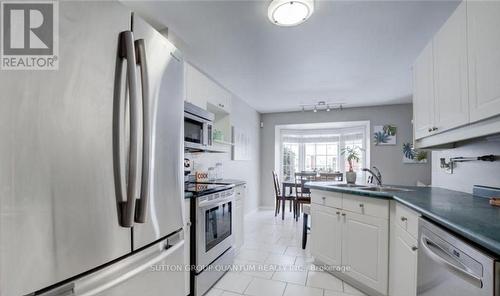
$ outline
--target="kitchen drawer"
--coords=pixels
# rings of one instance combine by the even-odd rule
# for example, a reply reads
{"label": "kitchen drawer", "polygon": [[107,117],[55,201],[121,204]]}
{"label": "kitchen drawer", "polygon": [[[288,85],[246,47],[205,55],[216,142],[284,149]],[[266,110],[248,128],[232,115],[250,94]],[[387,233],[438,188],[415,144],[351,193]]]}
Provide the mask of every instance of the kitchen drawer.
{"label": "kitchen drawer", "polygon": [[343,194],[343,199],[342,204],[344,210],[366,215],[388,219],[389,217],[389,200],[373,198],[355,195],[347,194]]}
{"label": "kitchen drawer", "polygon": [[319,190],[311,190],[311,202],[317,204],[319,204],[325,206],[337,208],[342,208],[342,193],[325,191]]}
{"label": "kitchen drawer", "polygon": [[417,239],[418,235],[418,219],[420,215],[416,212],[403,205],[399,203],[396,203],[395,208],[395,215],[394,219],[395,219],[394,223],[399,226],[406,231],[412,236]]}

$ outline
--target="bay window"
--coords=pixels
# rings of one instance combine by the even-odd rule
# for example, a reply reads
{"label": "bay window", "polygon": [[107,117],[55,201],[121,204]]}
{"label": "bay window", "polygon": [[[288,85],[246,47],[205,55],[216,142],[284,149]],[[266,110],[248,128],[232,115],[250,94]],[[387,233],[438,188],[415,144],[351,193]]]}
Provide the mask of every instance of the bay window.
{"label": "bay window", "polygon": [[359,147],[361,150],[359,163],[354,163],[353,168],[359,175],[360,181],[363,176],[362,168],[367,166],[366,161],[366,147],[370,140],[366,138],[366,130],[365,126],[356,127],[331,129],[281,129],[280,133],[280,148],[281,158],[280,168],[282,180],[293,180],[296,172],[306,171],[327,172],[340,172],[345,173],[349,168],[348,162],[341,152],[344,147]]}

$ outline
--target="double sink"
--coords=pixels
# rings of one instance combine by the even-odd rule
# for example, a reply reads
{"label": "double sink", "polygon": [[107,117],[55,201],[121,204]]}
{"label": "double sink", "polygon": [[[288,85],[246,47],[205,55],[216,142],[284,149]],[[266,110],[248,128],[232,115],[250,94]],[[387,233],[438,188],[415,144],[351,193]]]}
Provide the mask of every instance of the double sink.
{"label": "double sink", "polygon": [[387,186],[371,186],[352,184],[337,184],[333,185],[328,185],[331,187],[346,188],[350,188],[362,191],[379,192],[406,192],[413,191],[408,189],[395,187]]}

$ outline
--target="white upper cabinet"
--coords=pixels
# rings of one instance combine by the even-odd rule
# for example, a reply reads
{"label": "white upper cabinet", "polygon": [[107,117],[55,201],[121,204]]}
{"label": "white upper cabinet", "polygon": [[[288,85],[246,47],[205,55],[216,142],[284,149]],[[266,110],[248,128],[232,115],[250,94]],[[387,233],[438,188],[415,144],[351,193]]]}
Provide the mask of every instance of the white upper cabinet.
{"label": "white upper cabinet", "polygon": [[227,114],[231,113],[231,94],[227,91],[221,87],[214,83],[212,91],[212,93],[208,98],[208,103],[212,105],[210,106],[216,108],[217,112],[227,113]]}
{"label": "white upper cabinet", "polygon": [[434,123],[432,129],[436,132],[442,132],[469,123],[467,63],[467,48],[466,3],[462,2],[459,6],[433,39],[434,73],[434,96],[435,100],[434,107]]}
{"label": "white upper cabinet", "polygon": [[208,77],[203,73],[191,65],[186,63],[185,70],[185,76],[186,88],[185,93],[187,101],[196,105],[206,110],[210,105],[211,109],[215,108],[215,114],[219,112],[229,114],[231,110],[231,103],[232,95],[222,87]]}
{"label": "white upper cabinet", "polygon": [[461,3],[423,51],[417,59],[414,65],[414,135],[416,148],[427,148],[494,134],[500,132],[500,1],[479,1],[469,0]]}
{"label": "white upper cabinet", "polygon": [[414,65],[414,90],[413,99],[414,121],[414,128],[415,138],[418,139],[429,135],[433,132],[434,120],[434,82],[433,51],[432,43],[429,43],[417,59]]}
{"label": "white upper cabinet", "polygon": [[467,1],[467,7],[468,25],[467,29],[468,37],[468,51],[470,87],[469,93],[470,99],[470,116],[471,122],[482,120],[500,114],[500,1]]}
{"label": "white upper cabinet", "polygon": [[185,67],[185,100],[206,110],[208,100],[207,93],[210,88],[210,80],[202,73],[186,62]]}

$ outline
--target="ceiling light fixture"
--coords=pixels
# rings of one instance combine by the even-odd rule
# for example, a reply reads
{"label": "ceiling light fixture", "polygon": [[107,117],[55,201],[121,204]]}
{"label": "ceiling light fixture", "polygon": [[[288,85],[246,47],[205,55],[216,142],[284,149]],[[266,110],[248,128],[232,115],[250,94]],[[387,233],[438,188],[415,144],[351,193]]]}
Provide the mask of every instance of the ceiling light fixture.
{"label": "ceiling light fixture", "polygon": [[311,16],[314,10],[314,0],[273,0],[270,4],[268,8],[268,17],[271,22],[279,26],[294,26],[304,22]]}
{"label": "ceiling light fixture", "polygon": [[309,104],[300,104],[300,105],[302,112],[308,111],[312,111],[315,113],[322,111],[330,112],[333,110],[337,110],[342,111],[344,103],[342,102],[334,102],[318,101],[317,103]]}

